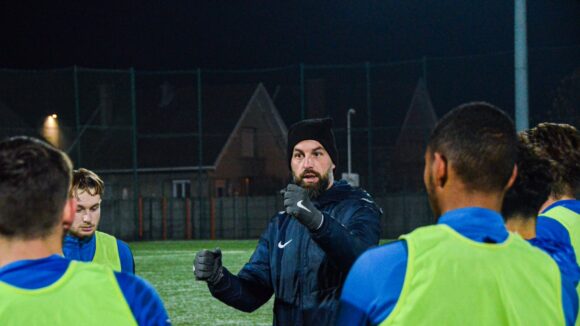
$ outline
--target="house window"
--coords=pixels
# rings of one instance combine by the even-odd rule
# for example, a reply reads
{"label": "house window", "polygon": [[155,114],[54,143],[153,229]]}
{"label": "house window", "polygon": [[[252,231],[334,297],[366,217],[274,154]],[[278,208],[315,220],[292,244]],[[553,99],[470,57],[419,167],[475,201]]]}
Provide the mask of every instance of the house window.
{"label": "house window", "polygon": [[254,128],[243,128],[241,131],[241,143],[242,157],[254,157],[255,155],[255,137],[256,129]]}
{"label": "house window", "polygon": [[191,184],[190,180],[173,180],[173,197],[176,198],[187,198],[191,197]]}
{"label": "house window", "polygon": [[224,179],[217,179],[219,180],[215,180],[215,188],[216,192],[215,194],[217,198],[226,196],[226,183]]}

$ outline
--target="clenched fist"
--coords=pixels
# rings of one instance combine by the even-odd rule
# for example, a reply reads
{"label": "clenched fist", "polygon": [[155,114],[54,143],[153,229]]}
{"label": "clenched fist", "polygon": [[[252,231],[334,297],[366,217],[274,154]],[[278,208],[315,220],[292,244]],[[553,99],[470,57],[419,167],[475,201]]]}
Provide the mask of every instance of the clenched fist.
{"label": "clenched fist", "polygon": [[222,256],[220,248],[216,248],[215,250],[202,250],[196,253],[193,266],[193,270],[196,280],[201,280],[206,282],[211,285],[218,283],[223,276],[223,268],[221,258]]}
{"label": "clenched fist", "polygon": [[284,204],[286,213],[293,216],[302,224],[312,231],[317,230],[322,225],[323,219],[323,214],[311,203],[307,190],[295,184],[289,184],[284,193]]}

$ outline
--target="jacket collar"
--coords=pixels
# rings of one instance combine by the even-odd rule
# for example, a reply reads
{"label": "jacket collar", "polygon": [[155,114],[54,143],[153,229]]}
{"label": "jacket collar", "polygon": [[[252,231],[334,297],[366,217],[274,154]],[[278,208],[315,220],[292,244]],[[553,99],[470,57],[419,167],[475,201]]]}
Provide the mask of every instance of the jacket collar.
{"label": "jacket collar", "polygon": [[94,238],[95,240],[95,234],[89,237],[80,238],[70,234],[67,234],[65,237],[65,242],[67,243],[71,243],[80,245],[84,245],[90,243]]}
{"label": "jacket collar", "polygon": [[332,187],[324,192],[317,198],[313,200],[314,204],[318,206],[325,206],[331,203],[342,201],[350,197],[355,189],[349,185],[345,180],[338,180],[333,183]]}

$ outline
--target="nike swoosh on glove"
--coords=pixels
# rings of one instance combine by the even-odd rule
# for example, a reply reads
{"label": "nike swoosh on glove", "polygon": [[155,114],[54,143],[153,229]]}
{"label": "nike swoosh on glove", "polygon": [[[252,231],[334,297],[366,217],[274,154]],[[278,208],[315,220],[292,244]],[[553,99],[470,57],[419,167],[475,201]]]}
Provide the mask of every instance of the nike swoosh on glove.
{"label": "nike swoosh on glove", "polygon": [[293,216],[302,224],[312,231],[317,230],[322,225],[323,219],[323,215],[312,203],[308,195],[308,191],[300,186],[293,184],[289,184],[284,193],[284,204],[286,213]]}

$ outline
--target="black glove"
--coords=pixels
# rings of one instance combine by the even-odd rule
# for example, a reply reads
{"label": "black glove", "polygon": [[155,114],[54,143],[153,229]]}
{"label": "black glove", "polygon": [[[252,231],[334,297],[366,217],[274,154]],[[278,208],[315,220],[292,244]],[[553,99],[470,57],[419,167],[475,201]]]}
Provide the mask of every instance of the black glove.
{"label": "black glove", "polygon": [[284,204],[286,213],[293,216],[302,224],[312,231],[316,230],[321,226],[323,219],[323,215],[312,203],[309,198],[307,190],[295,184],[289,184],[284,193]]}
{"label": "black glove", "polygon": [[219,282],[219,281],[223,276],[223,268],[221,260],[222,256],[220,248],[216,248],[216,249],[212,251],[208,250],[202,250],[196,253],[193,266],[193,270],[196,280],[206,281],[208,284],[213,285]]}

